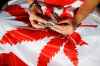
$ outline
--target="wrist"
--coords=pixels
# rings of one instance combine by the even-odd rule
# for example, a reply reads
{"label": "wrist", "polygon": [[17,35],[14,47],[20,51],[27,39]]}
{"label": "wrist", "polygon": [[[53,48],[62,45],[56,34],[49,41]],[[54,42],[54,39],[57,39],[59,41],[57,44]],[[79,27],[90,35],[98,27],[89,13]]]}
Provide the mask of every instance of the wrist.
{"label": "wrist", "polygon": [[81,22],[77,22],[77,20],[73,20],[72,23],[73,28],[74,26],[74,30],[80,26],[81,24]]}

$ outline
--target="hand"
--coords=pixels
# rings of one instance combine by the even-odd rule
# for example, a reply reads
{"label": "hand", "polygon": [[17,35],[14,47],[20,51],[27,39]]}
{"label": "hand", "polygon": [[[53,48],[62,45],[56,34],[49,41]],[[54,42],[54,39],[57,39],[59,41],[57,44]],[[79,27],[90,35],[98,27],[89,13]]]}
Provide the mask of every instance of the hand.
{"label": "hand", "polygon": [[75,30],[79,27],[81,23],[78,24],[75,20],[76,19],[68,19],[61,21],[57,24],[63,25],[64,25],[64,24],[73,26],[74,31]]}
{"label": "hand", "polygon": [[[68,21],[67,23],[66,20],[64,20],[60,22],[59,23],[58,25],[56,24],[52,26],[48,26],[51,27],[49,28],[55,31],[64,35],[72,34],[74,32],[74,28],[72,24],[70,24],[72,23]],[[66,23],[66,24],[65,25],[65,23]]]}
{"label": "hand", "polygon": [[36,28],[42,28],[40,29],[46,28],[43,24],[47,23],[47,21],[40,17],[34,14],[30,14],[29,20],[30,20],[32,26]]}
{"label": "hand", "polygon": [[[31,23],[32,27],[37,28],[45,28],[45,25],[44,27],[43,23],[47,23],[47,21],[46,20],[42,18],[37,15],[36,16],[36,11],[34,10],[38,10],[36,8],[36,6],[32,6],[30,9],[26,9],[26,11],[27,11],[29,15],[29,19]],[[42,24],[41,25],[41,23],[42,23]]]}

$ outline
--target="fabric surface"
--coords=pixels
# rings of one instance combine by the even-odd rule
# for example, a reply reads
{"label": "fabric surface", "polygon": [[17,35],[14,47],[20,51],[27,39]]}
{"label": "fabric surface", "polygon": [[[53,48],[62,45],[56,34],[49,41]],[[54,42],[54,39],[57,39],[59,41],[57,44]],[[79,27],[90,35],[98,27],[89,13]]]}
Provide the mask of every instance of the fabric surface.
{"label": "fabric surface", "polygon": [[[30,23],[28,19],[28,15],[23,7],[22,4],[17,4],[19,5],[14,5],[8,6],[5,10],[0,13],[0,66],[99,66],[100,64],[100,58],[99,60],[100,55],[99,50],[100,52],[100,40],[99,42],[100,36],[100,28],[99,23],[96,23],[97,21],[99,22],[99,17],[97,13],[95,12],[94,12],[83,21],[83,24],[87,25],[91,25],[89,26],[81,26],[76,30],[77,31],[70,36],[75,40],[74,41],[77,43],[73,43],[73,41],[68,39],[70,38],[69,36],[69,38],[51,30],[47,29],[42,30],[32,29],[34,30],[28,29],[20,28],[20,26],[30,26]],[[98,27],[94,26],[97,25],[98,25]],[[86,42],[87,44],[84,43]],[[98,19],[96,19],[97,17]]]}

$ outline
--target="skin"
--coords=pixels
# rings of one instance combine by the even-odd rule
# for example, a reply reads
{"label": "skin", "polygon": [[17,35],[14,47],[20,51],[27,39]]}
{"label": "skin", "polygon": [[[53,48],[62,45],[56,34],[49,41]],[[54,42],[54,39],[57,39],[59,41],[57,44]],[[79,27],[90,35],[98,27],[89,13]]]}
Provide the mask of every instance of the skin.
{"label": "skin", "polygon": [[33,1],[34,0],[26,0],[30,5]]}
{"label": "skin", "polygon": [[75,19],[76,25],[80,24],[82,20],[84,20],[93,10],[94,12],[94,10],[96,7],[100,2],[100,0],[85,0],[85,2],[79,9],[75,17]]}
{"label": "skin", "polygon": [[[100,0],[85,0],[85,4],[82,5],[79,9],[76,15],[75,16],[75,20],[74,21],[76,22],[72,23],[69,21],[71,20],[67,21],[69,20],[64,20],[58,23],[68,23],[68,25],[60,25],[54,24],[53,26],[49,26],[50,29],[51,27],[51,29],[60,33],[64,35],[71,34],[75,31],[77,25],[78,26],[81,22],[81,21],[87,17],[89,13],[90,13],[94,10],[98,3],[100,3]],[[29,18],[33,27],[38,28],[45,28],[45,26],[41,25],[35,23],[34,20],[35,20],[41,23],[47,23],[47,21],[36,15],[33,9],[35,8],[33,6],[30,11],[31,11],[30,18]],[[30,5],[33,1],[31,0],[27,0],[27,1]],[[87,7],[88,5],[88,9]]]}

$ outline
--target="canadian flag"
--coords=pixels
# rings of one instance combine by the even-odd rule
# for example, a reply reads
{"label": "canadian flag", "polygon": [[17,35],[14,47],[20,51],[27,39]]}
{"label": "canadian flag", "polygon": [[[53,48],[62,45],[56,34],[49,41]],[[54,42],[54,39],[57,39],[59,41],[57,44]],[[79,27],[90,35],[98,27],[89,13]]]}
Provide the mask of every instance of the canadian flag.
{"label": "canadian flag", "polygon": [[[82,28],[78,30],[71,35],[64,36],[56,32],[49,29],[38,30],[38,29],[31,30],[22,28],[19,27],[22,26],[30,26],[28,18],[28,15],[22,7],[18,5],[12,5],[7,7],[3,13],[7,13],[5,14],[10,16],[8,17],[14,17],[12,18],[0,18],[0,66],[98,66],[99,64],[100,58],[99,60],[100,54],[99,52],[100,48],[100,44],[99,46],[100,41],[98,41],[99,39],[99,35],[98,37],[93,34],[93,36],[88,35],[86,39],[85,35],[82,35],[82,36],[88,43],[88,45],[85,44],[87,43],[83,41],[79,33],[77,32],[80,32]],[[98,32],[99,34],[99,31]]]}

